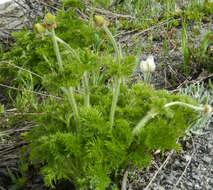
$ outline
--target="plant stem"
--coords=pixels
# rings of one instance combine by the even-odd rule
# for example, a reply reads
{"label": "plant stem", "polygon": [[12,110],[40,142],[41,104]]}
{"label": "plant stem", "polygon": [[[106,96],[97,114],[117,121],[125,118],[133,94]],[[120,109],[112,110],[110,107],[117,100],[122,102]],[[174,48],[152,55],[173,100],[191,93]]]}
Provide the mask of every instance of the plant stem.
{"label": "plant stem", "polygon": [[133,135],[136,135],[140,133],[141,129],[145,126],[148,121],[155,117],[158,113],[153,107],[147,114],[148,115],[145,115],[135,127],[133,130]]}
{"label": "plant stem", "polygon": [[[85,106],[89,106],[90,104],[89,90],[88,77],[88,73],[86,70],[83,76],[83,82],[85,95],[84,100]],[[74,57],[77,58],[79,62],[81,62],[80,58],[78,54],[76,52],[71,46],[61,39],[59,37],[55,36],[56,41],[57,41],[62,44],[69,49]]]}
{"label": "plant stem", "polygon": [[172,102],[164,105],[164,107],[169,107],[175,105],[179,105],[188,107],[193,109],[197,111],[202,111],[205,109],[202,107],[200,107],[189,104],[182,102],[175,101],[177,102]]}
{"label": "plant stem", "polygon": [[185,74],[187,74],[188,76],[189,72],[189,65],[190,57],[187,41],[187,26],[185,22],[183,23],[182,36],[182,50],[184,58],[184,68]]}
{"label": "plant stem", "polygon": [[59,66],[59,70],[62,71],[63,71],[63,65],[61,56],[60,52],[56,38],[55,31],[54,29],[51,30],[52,34],[52,36],[51,34],[52,38],[53,44],[56,55],[57,61]]}
{"label": "plant stem", "polygon": [[122,185],[121,190],[126,190],[127,188],[127,183],[128,179],[129,167],[125,172],[123,176]]}
{"label": "plant stem", "polygon": [[89,18],[89,26],[93,26],[93,17],[95,12],[95,8],[96,6],[94,2],[92,9],[92,11]]}
{"label": "plant stem", "polygon": [[90,94],[89,90],[88,77],[88,73],[86,70],[83,76],[83,80],[84,92],[84,103],[86,107],[89,107],[90,103]]}
{"label": "plant stem", "polygon": [[71,51],[72,55],[80,61],[80,57],[79,56],[73,48],[67,43],[61,39],[59,37],[55,36],[56,40],[57,41],[62,44],[66,47]]}
{"label": "plant stem", "polygon": [[149,85],[151,82],[151,73],[149,72],[145,72],[143,73],[144,75],[144,82],[148,83]]}
{"label": "plant stem", "polygon": [[[85,106],[89,106],[90,104],[89,90],[88,77],[88,73],[86,70],[83,76],[83,83],[85,95],[84,100]],[[78,54],[76,52],[71,46],[61,39],[56,36],[55,35],[56,41],[57,41],[62,44],[70,50],[73,56],[73,57],[77,58],[79,62],[81,62],[80,58]]]}
{"label": "plant stem", "polygon": [[115,78],[115,80],[113,86],[113,97],[112,102],[110,116],[110,120],[109,118],[110,122],[110,126],[112,129],[114,122],[114,117],[116,109],[118,98],[120,89],[121,79],[122,78]]}
{"label": "plant stem", "polygon": [[72,108],[72,112],[73,110],[75,120],[76,120],[77,125],[78,127],[80,122],[79,115],[79,114],[76,102],[75,100],[73,87],[71,87],[67,90],[66,88],[62,87],[62,89],[67,96],[68,98],[68,100]]}
{"label": "plant stem", "polygon": [[110,38],[111,41],[116,54],[116,59],[117,57],[118,64],[120,64],[122,56],[121,50],[118,46],[112,34],[108,28],[109,27],[105,26],[103,28],[104,30]]}
{"label": "plant stem", "polygon": [[[114,77],[113,90],[113,95],[111,108],[109,122],[110,120],[110,127],[112,128],[114,124],[114,117],[116,109],[119,93],[120,90],[121,78],[120,76],[116,76]],[[117,45],[116,41],[107,26],[104,26],[103,28],[105,32],[106,32],[109,37],[111,41],[116,54],[116,58],[119,65],[121,64],[122,55],[122,51],[120,47],[120,46]]]}
{"label": "plant stem", "polygon": [[[135,135],[139,134],[141,130],[146,124],[146,123],[160,113],[154,110],[156,109],[152,108],[147,114],[146,116],[141,119],[141,121],[137,124],[133,130],[133,135]],[[205,107],[209,105],[207,105],[206,105],[202,107],[195,106],[187,103],[181,102],[175,101],[177,102],[173,102],[165,104],[164,107],[167,108],[174,105],[178,105],[188,107],[193,109],[197,111],[212,112],[210,111],[211,109],[211,107],[209,106],[210,108],[207,108]],[[206,111],[206,109],[210,109],[209,110]]]}

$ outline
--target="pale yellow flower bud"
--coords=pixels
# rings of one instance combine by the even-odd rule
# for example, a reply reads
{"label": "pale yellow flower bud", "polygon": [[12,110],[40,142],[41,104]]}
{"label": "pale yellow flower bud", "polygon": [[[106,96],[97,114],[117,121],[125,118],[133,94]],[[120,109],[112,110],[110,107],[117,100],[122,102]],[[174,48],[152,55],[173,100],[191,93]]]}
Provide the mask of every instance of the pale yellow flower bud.
{"label": "pale yellow flower bud", "polygon": [[211,106],[206,104],[207,105],[204,105],[203,109],[204,107],[204,113],[206,114],[210,114],[212,111],[212,107]]}
{"label": "pale yellow flower bud", "polygon": [[106,20],[105,20],[103,16],[97,15],[95,17],[94,15],[94,20],[97,25],[101,27],[108,26],[109,22]]}
{"label": "pale yellow flower bud", "polygon": [[45,33],[46,29],[42,24],[38,23],[34,25],[35,30],[37,34],[41,34]]}
{"label": "pale yellow flower bud", "polygon": [[47,24],[51,24],[50,25],[55,23],[55,16],[50,13],[47,13],[44,18],[44,22]]}
{"label": "pale yellow flower bud", "polygon": [[56,28],[56,23],[55,16],[50,13],[47,13],[44,18],[44,23],[48,29]]}

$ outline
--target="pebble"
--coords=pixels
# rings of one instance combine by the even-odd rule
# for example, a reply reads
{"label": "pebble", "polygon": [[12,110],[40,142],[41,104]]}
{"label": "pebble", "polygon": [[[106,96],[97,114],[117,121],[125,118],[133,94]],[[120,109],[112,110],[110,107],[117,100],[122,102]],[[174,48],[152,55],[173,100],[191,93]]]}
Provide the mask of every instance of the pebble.
{"label": "pebble", "polygon": [[193,175],[193,179],[198,180],[201,178],[197,175]]}
{"label": "pebble", "polygon": [[184,155],[185,160],[188,161],[191,159],[191,156],[187,155]]}
{"label": "pebble", "polygon": [[208,164],[210,164],[212,161],[212,157],[205,156],[202,160]]}

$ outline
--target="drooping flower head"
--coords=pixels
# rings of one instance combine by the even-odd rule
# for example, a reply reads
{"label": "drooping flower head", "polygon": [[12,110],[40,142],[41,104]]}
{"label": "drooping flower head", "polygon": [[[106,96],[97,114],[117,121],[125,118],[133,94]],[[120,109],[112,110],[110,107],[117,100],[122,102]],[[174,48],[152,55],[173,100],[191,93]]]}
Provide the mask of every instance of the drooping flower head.
{"label": "drooping flower head", "polygon": [[110,24],[109,23],[104,17],[99,15],[95,15],[94,18],[94,20],[96,24],[98,27],[99,28],[106,27]]}
{"label": "drooping flower head", "polygon": [[36,33],[41,34],[45,33],[46,29],[42,24],[38,23],[34,25],[34,26]]}
{"label": "drooping flower head", "polygon": [[56,23],[55,16],[50,13],[47,13],[44,18],[44,23],[47,29],[52,29],[56,28]]}
{"label": "drooping flower head", "polygon": [[211,106],[206,104],[205,106],[204,104],[204,113],[206,114],[210,114],[212,111],[213,110]]}

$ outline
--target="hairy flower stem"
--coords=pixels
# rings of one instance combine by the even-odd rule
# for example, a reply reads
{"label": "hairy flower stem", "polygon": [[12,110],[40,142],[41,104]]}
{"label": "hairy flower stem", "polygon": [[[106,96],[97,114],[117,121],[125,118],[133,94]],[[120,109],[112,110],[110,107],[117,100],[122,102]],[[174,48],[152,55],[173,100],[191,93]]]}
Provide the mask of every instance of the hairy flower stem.
{"label": "hairy flower stem", "polygon": [[51,31],[53,44],[55,53],[56,53],[56,56],[59,68],[60,71],[63,71],[63,65],[61,56],[60,52],[56,38],[56,36],[54,28],[51,30]]}
{"label": "hairy flower stem", "polygon": [[112,34],[108,28],[109,27],[105,26],[103,28],[105,32],[106,32],[111,41],[116,54],[116,59],[117,57],[118,64],[120,64],[122,56],[121,50],[118,46],[115,39],[114,38]]}
{"label": "hairy flower stem", "polygon": [[141,129],[145,126],[148,121],[155,117],[158,113],[153,107],[139,122],[135,127],[132,132],[134,136],[135,135],[136,135],[140,133]]}
{"label": "hairy flower stem", "polygon": [[90,97],[89,86],[88,82],[89,84],[88,79],[88,73],[86,70],[83,76],[83,80],[84,92],[84,103],[86,107],[89,107],[90,103]]}
{"label": "hairy flower stem", "polygon": [[[109,122],[110,120],[110,127],[112,128],[114,124],[114,117],[116,109],[119,93],[120,90],[121,78],[120,76],[116,76],[115,78],[114,76],[113,91],[113,95],[111,108]],[[107,26],[104,26],[103,28],[105,32],[106,32],[109,37],[111,41],[116,54],[117,61],[118,63],[116,64],[121,64],[122,52],[120,46],[117,45],[116,41]]]}
{"label": "hairy flower stem", "polygon": [[[86,71],[83,76],[83,83],[85,96],[84,99],[84,103],[86,107],[87,105],[87,108],[90,104],[89,86],[88,77],[88,72]],[[56,37],[56,41],[57,41],[65,46],[65,47],[69,49],[72,54],[72,56],[76,58],[79,62],[81,62],[80,58],[78,54],[76,52],[71,46],[61,39],[59,37],[55,36]]]}
{"label": "hairy flower stem", "polygon": [[[84,100],[85,106],[87,106],[87,108],[90,104],[89,88],[88,76],[88,72],[86,71],[83,76],[83,83],[85,95]],[[78,54],[76,52],[71,46],[61,39],[56,36],[54,37],[56,37],[56,41],[57,41],[62,44],[67,48],[69,49],[72,54],[72,56],[76,58],[79,62],[81,62],[80,58]]]}
{"label": "hairy flower stem", "polygon": [[[84,99],[85,106],[89,106],[90,104],[89,88],[88,76],[88,72],[86,71],[83,76],[83,83],[85,96]],[[78,54],[76,52],[71,46],[61,39],[59,37],[55,36],[56,40],[57,41],[62,44],[71,51],[73,57],[77,58],[78,61],[81,62],[80,58]]]}
{"label": "hairy flower stem", "polygon": [[58,42],[62,44],[71,51],[73,57],[77,58],[78,60],[79,61],[80,61],[80,57],[79,56],[73,48],[67,43],[61,39],[59,37],[55,36],[57,42]]}
{"label": "hairy flower stem", "polygon": [[[136,135],[139,134],[141,130],[146,124],[146,123],[160,113],[158,112],[153,108],[147,113],[147,115],[143,117],[140,121],[135,127],[132,132],[134,134],[132,135]],[[203,107],[194,106],[194,105],[182,102],[179,102],[178,101],[174,102],[168,103],[163,106],[166,108],[174,105],[178,105],[187,107],[193,109],[197,111],[202,111],[206,114],[210,114],[208,113],[212,112],[212,107],[208,105],[204,105]]]}
{"label": "hairy flower stem", "polygon": [[110,126],[112,129],[114,122],[114,117],[116,109],[118,98],[120,89],[121,79],[122,78],[117,78],[116,80],[116,77],[113,85],[113,97],[112,102],[110,116],[110,120],[109,118],[110,122]]}
{"label": "hairy flower stem", "polygon": [[149,83],[150,85],[151,81],[151,73],[150,72],[146,72],[145,74],[144,72],[144,82]]}
{"label": "hairy flower stem", "polygon": [[202,111],[205,109],[202,107],[200,107],[189,104],[182,102],[175,101],[177,102],[172,102],[165,105],[163,106],[165,107],[169,107],[175,105],[179,105],[191,108],[197,111]]}
{"label": "hairy flower stem", "polygon": [[77,124],[78,127],[80,122],[79,115],[79,114],[76,102],[75,100],[73,87],[71,87],[68,89],[67,89],[63,87],[62,88],[62,89],[67,96],[68,98],[68,100],[72,108],[73,114],[74,112],[74,117]]}

